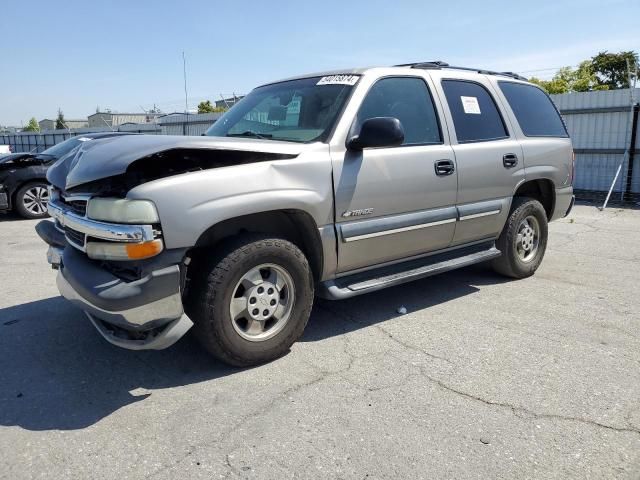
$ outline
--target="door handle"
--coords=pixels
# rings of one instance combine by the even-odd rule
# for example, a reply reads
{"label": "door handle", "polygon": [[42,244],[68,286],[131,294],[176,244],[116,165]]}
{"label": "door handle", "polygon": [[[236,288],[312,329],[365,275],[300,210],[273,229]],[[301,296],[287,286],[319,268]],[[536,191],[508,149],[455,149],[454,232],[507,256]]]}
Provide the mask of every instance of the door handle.
{"label": "door handle", "polygon": [[435,170],[436,176],[447,176],[453,174],[455,171],[455,166],[453,161],[448,159],[443,160],[439,160],[434,163]]}
{"label": "door handle", "polygon": [[512,168],[516,166],[518,162],[518,158],[516,154],[512,153],[508,153],[503,155],[503,164],[505,168]]}

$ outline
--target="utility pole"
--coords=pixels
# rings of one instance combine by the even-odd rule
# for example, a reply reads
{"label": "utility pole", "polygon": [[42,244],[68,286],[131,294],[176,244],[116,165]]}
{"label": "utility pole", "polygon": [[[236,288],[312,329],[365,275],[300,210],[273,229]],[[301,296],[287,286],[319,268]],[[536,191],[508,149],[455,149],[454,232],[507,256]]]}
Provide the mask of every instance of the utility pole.
{"label": "utility pole", "polygon": [[184,82],[185,102],[185,114],[189,113],[188,112],[188,102],[187,85],[186,64],[186,60],[185,53],[183,50],[182,54],[183,58],[183,72]]}

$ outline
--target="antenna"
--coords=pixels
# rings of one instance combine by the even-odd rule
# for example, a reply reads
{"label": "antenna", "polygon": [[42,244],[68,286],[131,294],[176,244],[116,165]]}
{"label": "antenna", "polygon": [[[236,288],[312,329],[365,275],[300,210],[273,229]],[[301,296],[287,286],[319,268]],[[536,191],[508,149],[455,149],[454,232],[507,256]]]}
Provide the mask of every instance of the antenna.
{"label": "antenna", "polygon": [[185,114],[189,113],[188,112],[188,101],[187,86],[186,65],[186,60],[185,53],[183,50],[182,54],[183,58],[183,71],[184,81],[185,101]]}

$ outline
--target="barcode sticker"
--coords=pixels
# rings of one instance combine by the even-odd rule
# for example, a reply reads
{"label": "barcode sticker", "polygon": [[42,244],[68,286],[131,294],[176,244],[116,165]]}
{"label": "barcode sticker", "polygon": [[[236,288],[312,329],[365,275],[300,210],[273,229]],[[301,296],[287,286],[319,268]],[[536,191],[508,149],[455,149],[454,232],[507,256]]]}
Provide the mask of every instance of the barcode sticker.
{"label": "barcode sticker", "polygon": [[358,80],[360,76],[354,75],[331,75],[323,77],[318,81],[316,85],[335,85],[340,84],[353,86]]}

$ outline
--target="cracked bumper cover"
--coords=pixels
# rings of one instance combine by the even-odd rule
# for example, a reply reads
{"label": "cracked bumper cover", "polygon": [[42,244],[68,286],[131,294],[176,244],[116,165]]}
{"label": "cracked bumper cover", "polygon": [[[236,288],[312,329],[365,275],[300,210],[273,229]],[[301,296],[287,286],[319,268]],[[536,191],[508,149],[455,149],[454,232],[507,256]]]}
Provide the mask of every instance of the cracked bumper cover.
{"label": "cracked bumper cover", "polygon": [[63,251],[56,282],[61,295],[84,311],[102,336],[111,343],[117,346],[134,350],[153,349],[157,350],[169,347],[182,337],[194,325],[184,312],[180,288],[180,270],[178,265],[171,265],[152,271],[138,280],[127,282],[115,276],[68,245]]}

